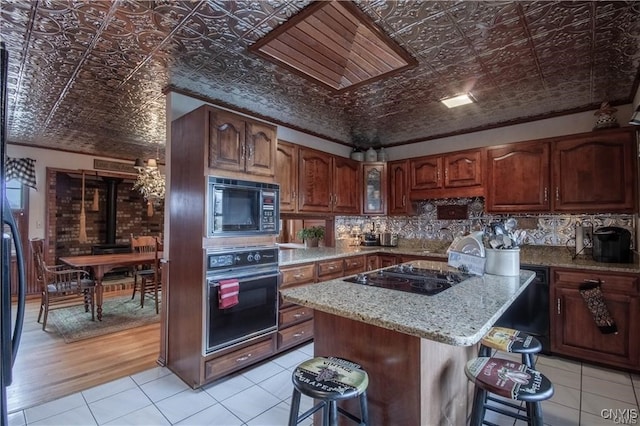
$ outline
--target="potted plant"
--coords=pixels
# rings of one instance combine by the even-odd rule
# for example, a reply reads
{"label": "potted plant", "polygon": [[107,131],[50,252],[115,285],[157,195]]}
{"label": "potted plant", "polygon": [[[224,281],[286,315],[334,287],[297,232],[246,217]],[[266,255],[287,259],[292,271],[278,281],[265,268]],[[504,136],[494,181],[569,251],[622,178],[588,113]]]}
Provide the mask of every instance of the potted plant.
{"label": "potted plant", "polygon": [[304,240],[306,247],[317,247],[319,240],[323,239],[325,234],[325,228],[322,226],[311,226],[313,227],[301,228],[297,233],[298,238]]}

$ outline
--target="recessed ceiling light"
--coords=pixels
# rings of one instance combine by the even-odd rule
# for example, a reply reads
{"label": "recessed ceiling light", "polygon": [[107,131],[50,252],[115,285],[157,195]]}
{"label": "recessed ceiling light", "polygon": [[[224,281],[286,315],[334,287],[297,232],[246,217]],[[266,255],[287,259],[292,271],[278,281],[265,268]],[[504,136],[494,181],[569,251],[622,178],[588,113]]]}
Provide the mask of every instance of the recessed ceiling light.
{"label": "recessed ceiling light", "polygon": [[475,102],[474,101],[470,94],[464,94],[449,98],[441,99],[442,103],[449,108],[452,108],[468,104]]}

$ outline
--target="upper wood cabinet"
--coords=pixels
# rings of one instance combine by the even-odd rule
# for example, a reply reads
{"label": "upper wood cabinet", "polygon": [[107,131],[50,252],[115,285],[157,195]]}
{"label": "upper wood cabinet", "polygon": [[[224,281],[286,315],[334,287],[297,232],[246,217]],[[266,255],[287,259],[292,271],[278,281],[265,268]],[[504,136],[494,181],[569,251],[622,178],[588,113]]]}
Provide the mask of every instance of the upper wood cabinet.
{"label": "upper wood cabinet", "polygon": [[277,147],[276,158],[275,180],[280,186],[280,212],[297,212],[298,183],[298,147],[297,145],[281,141],[278,141]]}
{"label": "upper wood cabinet", "polygon": [[331,154],[303,147],[299,147],[299,184],[298,211],[302,212],[306,211],[317,212],[331,212],[332,208],[333,193],[332,180],[332,167],[333,163]]}
{"label": "upper wood cabinet", "polygon": [[486,209],[491,212],[546,211],[550,211],[549,186],[549,143],[531,142],[533,143],[519,143],[487,149],[487,186]]}
{"label": "upper wood cabinet", "polygon": [[537,212],[541,211],[578,212],[608,212],[629,213],[634,211],[636,182],[635,151],[633,129],[623,128],[613,130],[593,132],[558,139],[518,143],[487,149],[487,212]]}
{"label": "upper wood cabinet", "polygon": [[553,198],[552,202],[554,211],[605,212],[633,212],[635,203],[636,172],[634,167],[636,159],[633,133],[627,129],[608,133],[594,133],[584,136],[571,137],[553,142],[551,162],[552,164]]}
{"label": "upper wood cabinet", "polygon": [[212,169],[266,176],[274,176],[276,156],[276,127],[225,111],[207,106],[209,122],[209,156],[208,167]]}
{"label": "upper wood cabinet", "polygon": [[346,158],[333,156],[327,153],[304,147],[299,147],[298,164],[298,212],[325,212],[359,214],[360,210],[360,192],[356,189],[361,187],[360,166],[358,162]]}
{"label": "upper wood cabinet", "polygon": [[484,195],[482,168],[483,152],[481,148],[442,155],[422,157],[411,159],[409,168],[410,172],[410,199],[421,199],[478,196]]}
{"label": "upper wood cabinet", "polygon": [[362,183],[360,163],[347,158],[335,156],[333,159],[333,201],[332,212],[339,213],[360,214],[360,208],[361,192],[357,189],[362,187]]}
{"label": "upper wood cabinet", "polygon": [[409,187],[408,183],[409,179],[409,160],[402,160],[387,163],[388,173],[388,187],[389,191],[387,207],[387,211],[389,215],[405,215],[410,213],[411,207],[408,192]]}
{"label": "upper wood cabinet", "polygon": [[365,163],[362,165],[363,187],[363,194],[362,213],[368,215],[384,214],[386,212],[387,192],[386,163]]}

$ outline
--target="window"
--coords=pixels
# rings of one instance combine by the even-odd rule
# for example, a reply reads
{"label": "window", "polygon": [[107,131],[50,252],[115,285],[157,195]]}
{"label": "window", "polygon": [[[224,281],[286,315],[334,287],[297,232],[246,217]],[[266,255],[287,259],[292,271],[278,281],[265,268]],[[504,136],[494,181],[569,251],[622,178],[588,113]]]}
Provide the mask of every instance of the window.
{"label": "window", "polygon": [[26,207],[25,195],[28,193],[24,189],[22,183],[16,179],[11,179],[6,182],[6,195],[12,210],[24,210]]}

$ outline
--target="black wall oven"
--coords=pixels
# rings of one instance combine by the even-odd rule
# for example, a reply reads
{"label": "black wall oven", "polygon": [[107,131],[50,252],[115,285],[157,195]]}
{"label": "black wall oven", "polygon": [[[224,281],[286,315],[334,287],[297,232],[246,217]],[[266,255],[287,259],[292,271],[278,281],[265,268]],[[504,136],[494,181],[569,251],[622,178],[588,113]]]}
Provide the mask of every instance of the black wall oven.
{"label": "black wall oven", "polygon": [[[278,315],[277,311],[280,276],[278,268],[278,247],[249,247],[207,251],[207,270],[205,283],[207,294],[204,345],[204,355],[240,343],[252,338],[276,332]],[[225,307],[220,301],[221,283],[225,284],[237,282],[237,299],[231,307]]]}

